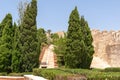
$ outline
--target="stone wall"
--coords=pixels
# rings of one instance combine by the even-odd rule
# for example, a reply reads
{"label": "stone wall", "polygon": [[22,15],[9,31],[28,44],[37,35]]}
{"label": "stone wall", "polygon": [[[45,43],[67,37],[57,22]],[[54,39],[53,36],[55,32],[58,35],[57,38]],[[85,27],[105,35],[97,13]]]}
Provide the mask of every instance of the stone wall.
{"label": "stone wall", "polygon": [[120,67],[120,60],[119,62],[120,56],[120,31],[106,31],[92,30],[93,41],[94,51],[95,49],[94,57],[92,62],[91,67],[99,68],[114,67]]}
{"label": "stone wall", "polygon": [[23,77],[19,77],[7,76],[0,76],[0,80],[27,80]]}

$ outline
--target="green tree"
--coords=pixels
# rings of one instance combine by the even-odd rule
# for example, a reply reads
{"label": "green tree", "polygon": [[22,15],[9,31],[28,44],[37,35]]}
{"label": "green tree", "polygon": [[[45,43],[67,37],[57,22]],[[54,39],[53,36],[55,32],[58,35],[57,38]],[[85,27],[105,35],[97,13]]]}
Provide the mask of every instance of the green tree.
{"label": "green tree", "polygon": [[56,34],[53,34],[52,40],[53,38],[53,43],[55,46],[54,47],[54,51],[57,55],[57,62],[60,68],[61,67],[65,65],[64,57],[65,53],[65,48],[66,50],[65,46],[66,47],[65,43],[66,45],[66,36],[64,32],[64,37],[63,37],[58,38],[60,37]]}
{"label": "green tree", "polygon": [[13,42],[12,44],[13,40],[13,34],[15,33],[13,33],[12,18],[11,14],[7,14],[3,21],[4,23],[4,21],[7,22],[3,24],[4,26],[2,34],[1,40],[0,44],[1,42],[0,49],[0,71],[7,72],[11,72],[11,64],[12,54],[13,46],[12,48]]}
{"label": "green tree", "polygon": [[91,31],[88,25],[87,21],[85,21],[84,16],[82,16],[80,22],[81,27],[82,29],[82,33],[85,35],[83,35],[85,46],[84,55],[83,53],[82,61],[84,61],[80,64],[81,66],[81,68],[90,68],[91,63],[93,58],[94,48],[92,44],[93,40],[91,33]]}
{"label": "green tree", "polygon": [[41,50],[44,45],[47,44],[47,39],[45,30],[42,28],[41,28],[37,30],[37,34],[38,42],[38,52],[39,54]]}
{"label": "green tree", "polygon": [[26,10],[28,4],[27,0],[24,0],[24,2],[22,1],[19,2],[18,7],[18,14],[19,16],[18,25],[21,25],[23,21],[24,14]]}
{"label": "green tree", "polygon": [[59,37],[57,33],[52,33],[51,35],[53,45],[55,41],[56,42],[59,38]]}
{"label": "green tree", "polygon": [[90,68],[90,66],[93,56],[94,50],[92,45],[92,41],[93,41],[90,29],[87,22],[84,19],[84,17],[81,17],[80,19],[79,14],[77,10],[77,7],[75,7],[75,8],[70,15],[69,20],[69,25],[67,34],[66,47],[65,62],[66,67],[73,68]]}
{"label": "green tree", "polygon": [[0,25],[0,39],[2,37],[2,33],[5,26],[8,21],[8,17],[6,16],[2,21]]}
{"label": "green tree", "polygon": [[12,58],[12,65],[11,66],[12,72],[20,72],[20,65],[21,67],[20,63],[20,59],[21,55],[19,46],[18,45],[20,32],[19,34],[19,28],[16,24],[15,22],[14,24],[14,34],[13,45]]}
{"label": "green tree", "polygon": [[84,49],[82,49],[84,46],[84,42],[82,38],[82,34],[80,26],[80,21],[79,14],[76,6],[75,8],[71,13],[69,18],[69,22],[67,23],[69,23],[67,35],[66,43],[66,47],[65,62],[65,66],[71,68],[79,68],[80,67],[80,63],[83,61],[81,60],[82,54],[82,50]]}
{"label": "green tree", "polygon": [[38,45],[37,36],[37,29],[36,24],[37,8],[37,1],[35,0],[31,0],[33,1],[29,4],[27,6],[26,10],[24,14],[23,21],[20,27],[20,36],[18,44],[19,44],[20,51],[21,55],[20,60],[21,70],[22,68],[21,72],[25,72],[32,71],[33,68],[38,67],[39,61],[39,53],[37,53],[37,43]]}
{"label": "green tree", "polygon": [[19,17],[18,24],[17,26],[15,22],[13,28],[14,26],[14,36],[13,45],[12,58],[12,65],[11,66],[12,72],[21,72],[22,71],[21,68],[21,63],[20,65],[21,60],[20,59],[22,54],[21,53],[21,47],[20,49],[21,44],[19,40],[20,40],[20,29],[19,29],[23,22],[24,15],[28,4],[28,2],[26,1],[22,2],[24,1],[21,1],[18,6],[18,13]]}

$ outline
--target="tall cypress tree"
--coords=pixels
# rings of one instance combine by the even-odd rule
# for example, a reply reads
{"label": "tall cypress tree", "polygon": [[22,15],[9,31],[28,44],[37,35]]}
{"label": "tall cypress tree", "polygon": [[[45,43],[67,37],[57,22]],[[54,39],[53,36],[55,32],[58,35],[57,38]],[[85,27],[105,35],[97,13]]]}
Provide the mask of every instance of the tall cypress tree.
{"label": "tall cypress tree", "polygon": [[12,58],[12,65],[11,66],[12,72],[20,72],[20,65],[21,67],[20,62],[20,57],[21,55],[19,46],[18,45],[20,32],[19,34],[19,28],[16,24],[15,22],[14,24],[14,34],[13,45]]}
{"label": "tall cypress tree", "polygon": [[22,72],[26,71],[24,72],[32,71],[32,69],[38,66],[39,58],[38,59],[39,55],[37,52],[37,31],[36,24],[37,8],[37,2],[36,0],[32,0],[31,4],[28,4],[27,8],[24,14],[23,21],[23,22],[20,27],[20,37],[19,41],[18,45],[19,44],[21,56],[20,61],[21,68],[22,70],[21,69]]}
{"label": "tall cypress tree", "polygon": [[84,42],[82,36],[82,34],[80,26],[80,21],[79,14],[77,10],[77,7],[75,7],[75,8],[71,13],[69,18],[69,22],[67,23],[69,23],[67,35],[66,46],[65,62],[65,66],[71,68],[79,68],[80,67],[80,63],[83,61],[81,60],[82,54],[82,49],[84,46]]}
{"label": "tall cypress tree", "polygon": [[[8,21],[8,17],[6,16],[2,21],[0,25],[0,39],[2,37],[2,33],[5,26]],[[0,42],[1,42],[1,41],[0,40]]]}
{"label": "tall cypress tree", "polygon": [[87,21],[86,22],[83,15],[80,20],[80,24],[82,29],[82,33],[85,35],[83,35],[85,46],[85,48],[84,53],[82,59],[82,63],[80,64],[81,66],[81,68],[90,68],[91,63],[93,58],[94,48],[92,44],[93,40],[90,28],[89,27]]}
{"label": "tall cypress tree", "polygon": [[12,49],[13,34],[12,19],[12,18],[11,14],[7,14],[3,22],[5,21],[6,23],[3,24],[4,26],[2,34],[1,40],[0,44],[1,42],[0,49],[0,71],[7,72],[11,72],[11,63],[12,55],[12,51],[13,47]]}
{"label": "tall cypress tree", "polygon": [[94,51],[92,44],[93,39],[92,38],[91,32],[87,22],[84,19],[84,17],[81,17],[80,19],[79,14],[76,7],[72,12],[69,19],[69,24],[67,37],[66,46],[65,62],[66,67],[75,68],[90,68],[90,66],[92,59]]}

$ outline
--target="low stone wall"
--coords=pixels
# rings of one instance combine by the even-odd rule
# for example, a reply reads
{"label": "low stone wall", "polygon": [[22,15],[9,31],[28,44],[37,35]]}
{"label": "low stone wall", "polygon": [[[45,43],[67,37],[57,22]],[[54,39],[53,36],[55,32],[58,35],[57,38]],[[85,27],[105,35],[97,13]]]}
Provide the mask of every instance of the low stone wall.
{"label": "low stone wall", "polygon": [[0,76],[0,80],[25,80],[25,78],[23,77],[17,77],[5,76]]}
{"label": "low stone wall", "polygon": [[31,75],[24,75],[25,80],[48,80],[42,77]]}
{"label": "low stone wall", "polygon": [[31,75],[24,75],[24,77],[20,77],[8,76],[0,76],[0,80],[48,80],[42,77]]}

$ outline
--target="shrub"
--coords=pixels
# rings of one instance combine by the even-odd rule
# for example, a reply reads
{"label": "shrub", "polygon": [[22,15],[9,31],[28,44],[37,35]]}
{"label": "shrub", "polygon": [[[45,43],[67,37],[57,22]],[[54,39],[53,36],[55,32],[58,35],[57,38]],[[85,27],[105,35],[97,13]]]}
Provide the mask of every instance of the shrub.
{"label": "shrub", "polygon": [[23,76],[27,74],[32,74],[32,72],[25,72],[23,73],[9,73],[8,76]]}
{"label": "shrub", "polygon": [[108,72],[120,72],[120,67],[108,67],[110,68],[105,68],[105,70],[103,71]]}
{"label": "shrub", "polygon": [[2,72],[1,74],[0,72],[0,76],[6,76],[8,74],[6,72]]}
{"label": "shrub", "polygon": [[95,70],[79,69],[34,69],[33,72],[34,75],[41,76],[46,78],[50,80],[87,80],[85,79],[90,80],[120,80],[120,72],[106,72],[99,70],[95,69]]}

